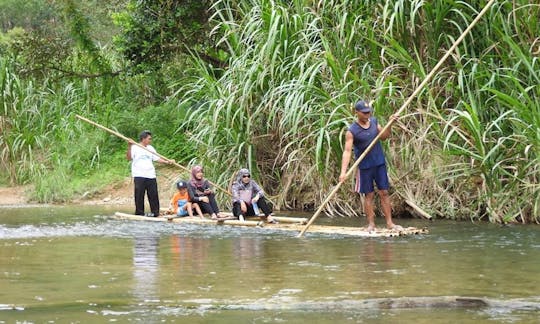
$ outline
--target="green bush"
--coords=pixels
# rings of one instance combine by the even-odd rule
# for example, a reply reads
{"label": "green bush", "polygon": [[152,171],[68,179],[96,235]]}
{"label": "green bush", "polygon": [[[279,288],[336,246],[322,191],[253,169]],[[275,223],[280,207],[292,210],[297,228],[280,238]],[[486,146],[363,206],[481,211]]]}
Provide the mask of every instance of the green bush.
{"label": "green bush", "polygon": [[[345,126],[352,121],[350,106],[357,98],[374,99],[375,113],[383,123],[412,92],[436,62],[472,21],[485,2],[411,1],[330,1],[308,4],[304,1],[242,1],[234,5],[225,0],[214,3],[216,30],[224,34],[219,45],[230,50],[229,68],[216,74],[198,57],[194,55],[193,78],[176,92],[180,107],[191,107],[187,123],[195,127],[190,140],[201,144],[199,158],[220,183],[226,183],[228,176],[241,166],[248,166],[277,197],[278,206],[300,207],[318,205],[337,181]],[[414,100],[405,116],[396,127],[387,149],[395,191],[401,198],[412,199],[435,215],[452,218],[488,218],[492,222],[538,221],[540,214],[538,199],[540,195],[538,158],[539,140],[538,133],[540,64],[530,48],[536,41],[532,27],[539,23],[528,18],[517,22],[514,13],[530,11],[537,15],[540,8],[525,1],[501,1],[496,4],[468,36],[419,98]],[[328,208],[329,213],[356,214],[349,191],[344,189]]]}

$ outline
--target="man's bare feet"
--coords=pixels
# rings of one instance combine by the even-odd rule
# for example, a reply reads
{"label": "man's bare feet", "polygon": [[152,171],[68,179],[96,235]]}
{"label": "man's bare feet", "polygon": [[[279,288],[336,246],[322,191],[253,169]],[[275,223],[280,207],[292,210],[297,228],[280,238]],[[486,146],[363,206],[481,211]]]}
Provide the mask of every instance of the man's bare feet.
{"label": "man's bare feet", "polygon": [[404,228],[402,226],[394,224],[390,224],[392,225],[387,225],[387,228],[390,230],[398,231],[402,231]]}

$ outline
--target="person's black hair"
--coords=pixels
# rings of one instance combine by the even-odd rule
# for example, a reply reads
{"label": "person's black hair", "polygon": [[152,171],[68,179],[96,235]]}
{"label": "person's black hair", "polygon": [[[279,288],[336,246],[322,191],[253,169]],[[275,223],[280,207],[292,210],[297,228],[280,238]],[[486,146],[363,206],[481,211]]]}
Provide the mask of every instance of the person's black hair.
{"label": "person's black hair", "polygon": [[152,134],[150,131],[146,130],[145,130],[141,132],[139,136],[139,140],[141,141],[149,136],[153,135]]}

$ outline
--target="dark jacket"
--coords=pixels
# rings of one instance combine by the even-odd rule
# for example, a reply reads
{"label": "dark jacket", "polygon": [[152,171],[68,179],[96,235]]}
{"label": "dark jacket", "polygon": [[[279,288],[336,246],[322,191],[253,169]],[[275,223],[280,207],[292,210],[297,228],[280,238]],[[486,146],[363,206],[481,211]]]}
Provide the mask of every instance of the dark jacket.
{"label": "dark jacket", "polygon": [[201,202],[200,198],[203,197],[213,194],[213,191],[209,194],[205,194],[204,191],[207,190],[211,190],[211,186],[208,180],[204,180],[203,184],[199,187],[195,187],[190,181],[188,184],[188,192],[190,200],[190,201],[195,202]]}

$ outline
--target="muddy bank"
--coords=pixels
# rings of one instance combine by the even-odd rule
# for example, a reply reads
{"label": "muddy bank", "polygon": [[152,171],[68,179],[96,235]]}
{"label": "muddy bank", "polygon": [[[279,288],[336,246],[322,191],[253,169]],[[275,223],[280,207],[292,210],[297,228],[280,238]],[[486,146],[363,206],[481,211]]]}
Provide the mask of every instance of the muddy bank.
{"label": "muddy bank", "polygon": [[27,194],[26,192],[30,189],[26,186],[18,186],[16,187],[0,187],[0,205],[19,205],[28,203]]}
{"label": "muddy bank", "polygon": [[[120,182],[112,184],[101,190],[92,193],[88,192],[84,193],[78,197],[76,197],[68,204],[95,205],[125,205],[133,203],[133,190],[131,178],[127,178]],[[15,206],[34,205],[37,203],[31,199],[32,186],[15,186],[13,187],[0,187],[0,206]],[[162,195],[163,199],[168,196],[168,189],[167,192],[160,190]]]}
{"label": "muddy bank", "polygon": [[[121,180],[110,184],[101,189],[88,191],[73,197],[73,199],[66,204],[91,205],[133,205],[133,182],[131,176],[127,176]],[[31,185],[26,186],[0,187],[0,206],[7,206],[34,205],[37,203],[32,200],[31,194],[33,189]],[[177,180],[178,173],[171,170],[161,170],[161,174],[157,177],[160,201],[162,206],[168,206],[168,202],[176,190],[174,185]]]}

